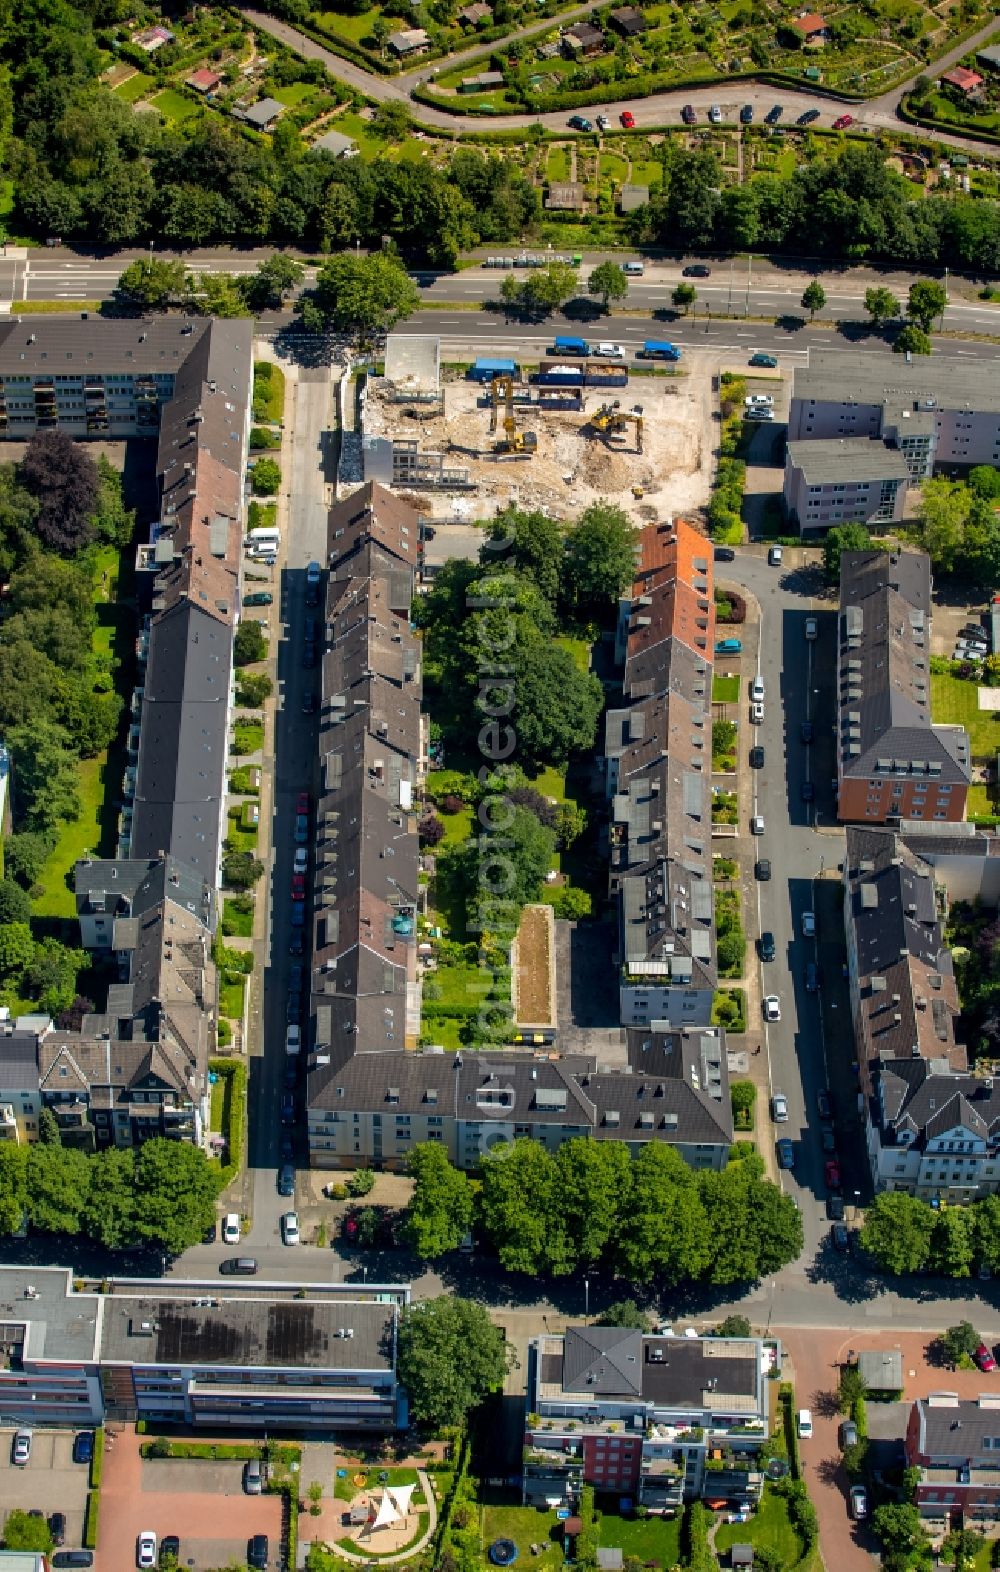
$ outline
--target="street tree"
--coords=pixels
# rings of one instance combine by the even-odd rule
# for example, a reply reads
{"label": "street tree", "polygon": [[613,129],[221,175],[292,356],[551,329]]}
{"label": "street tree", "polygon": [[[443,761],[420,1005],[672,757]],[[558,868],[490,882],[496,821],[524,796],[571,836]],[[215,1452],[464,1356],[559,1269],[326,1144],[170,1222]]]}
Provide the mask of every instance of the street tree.
{"label": "street tree", "polygon": [[576,269],[569,263],[554,260],[543,268],[533,271],[522,287],[524,302],[529,311],[540,316],[548,315],[574,297],[578,288],[578,275]]}
{"label": "street tree", "polygon": [[929,333],[935,318],[942,315],[947,305],[948,296],[945,290],[936,280],[916,280],[910,287],[908,294],[908,314],[912,322],[916,323],[925,333]]}
{"label": "street tree", "polygon": [[318,271],[314,289],[300,297],[299,304],[304,325],[314,331],[332,329],[367,340],[381,338],[416,309],[419,299],[418,289],[397,256],[391,252],[362,255],[345,252],[331,258]]}
{"label": "street tree", "polygon": [[931,355],[933,346],[929,335],[922,329],[912,322],[906,324],[895,337],[892,344],[892,352],[926,355]]}
{"label": "street tree", "polygon": [[301,283],[305,275],[305,269],[302,263],[285,253],[276,253],[259,264],[256,270],[245,282],[244,288],[248,303],[254,311],[279,309]]}
{"label": "street tree", "polygon": [[609,310],[611,301],[620,301],[626,298],[628,291],[627,277],[622,266],[610,261],[598,264],[592,271],[588,280],[588,293],[592,296],[601,299],[605,313]]}
{"label": "street tree", "polygon": [[398,1367],[400,1379],[408,1392],[413,1419],[432,1428],[462,1425],[489,1394],[501,1388],[508,1371],[515,1363],[514,1352],[499,1328],[493,1325],[485,1306],[459,1297],[444,1296],[404,1308],[398,1334]]}
{"label": "street tree", "polygon": [[827,533],[823,548],[824,571],[828,581],[835,584],[840,582],[841,557],[844,551],[859,551],[871,549],[873,543],[870,532],[864,524],[858,522],[834,526]]}
{"label": "street tree", "polygon": [[983,1341],[981,1335],[969,1321],[963,1321],[949,1327],[941,1336],[940,1343],[943,1351],[954,1367],[958,1366],[963,1358],[970,1358]]}
{"label": "street tree", "polygon": [[517,1139],[512,1145],[490,1151],[481,1161],[480,1213],[505,1270],[533,1276],[548,1272],[558,1276],[570,1273],[575,1265],[566,1229],[567,1221],[561,1203],[559,1175],[555,1158],[537,1142]]}
{"label": "street tree", "polygon": [[164,310],[184,299],[187,291],[187,274],[183,261],[156,257],[138,259],[127,266],[119,277],[116,293],[121,303],[138,311]]}
{"label": "street tree", "polygon": [[207,272],[189,276],[185,304],[188,309],[199,314],[226,320],[250,316],[251,311],[243,281],[234,275],[221,272]]}
{"label": "street tree", "polygon": [[566,1217],[569,1253],[577,1270],[598,1265],[607,1254],[617,1233],[621,1196],[626,1192],[630,1178],[631,1160],[624,1143],[571,1139],[561,1145],[556,1156],[559,1188]]}
{"label": "street tree", "polygon": [[109,1249],[119,1250],[132,1245],[137,1238],[135,1192],[135,1159],[132,1150],[109,1148],[93,1156],[90,1161],[90,1176],[88,1193],[81,1219],[82,1230]]}
{"label": "street tree", "polygon": [[624,1275],[639,1284],[658,1280],[670,1283],[700,1277],[709,1260],[711,1248],[704,1211],[692,1171],[673,1148],[654,1141],[644,1144],[631,1168],[628,1187],[622,1198],[615,1256]]}
{"label": "street tree", "polygon": [[895,1276],[916,1272],[929,1263],[936,1213],[924,1202],[903,1192],[878,1193],[868,1210],[864,1226],[860,1232],[859,1241],[863,1249],[874,1257],[884,1271]]}
{"label": "street tree", "polygon": [[566,608],[581,621],[608,619],[633,576],[635,531],[623,510],[614,504],[601,501],[590,505],[567,535],[563,575],[563,598]]}
{"label": "street tree", "polygon": [[32,1226],[39,1231],[75,1235],[80,1232],[82,1212],[86,1203],[89,1181],[89,1160],[83,1152],[70,1148],[36,1143],[29,1151],[27,1169],[28,1210]]}
{"label": "street tree", "polygon": [[888,288],[877,286],[867,288],[864,298],[865,308],[876,326],[882,326],[885,322],[898,318],[901,310],[900,301]]}
{"label": "street tree", "polygon": [[75,443],[64,431],[43,431],[33,437],[18,469],[19,480],[38,501],[36,528],[43,543],[54,551],[72,555],[91,542],[95,533],[93,518],[99,500],[100,488],[97,466],[83,445]]}
{"label": "street tree", "polygon": [[967,1278],[971,1276],[975,1252],[975,1216],[968,1208],[949,1208],[937,1214],[931,1247],[931,1269],[950,1278]]}
{"label": "street tree", "polygon": [[810,311],[810,320],[814,319],[816,312],[824,307],[827,301],[826,293],[819,281],[814,279],[810,281],[803,292],[801,299],[801,306]]}
{"label": "street tree", "polygon": [[220,1177],[202,1150],[185,1142],[155,1138],[145,1142],[136,1157],[134,1202],[137,1236],[161,1248],[169,1255],[176,1255],[200,1241],[215,1218],[215,1204]]}
{"label": "street tree", "polygon": [[653,1330],[654,1320],[651,1314],[641,1309],[634,1299],[627,1299],[614,1302],[605,1308],[596,1319],[596,1325],[638,1330],[647,1334]]}
{"label": "street tree", "polygon": [[429,1142],[416,1145],[410,1154],[408,1168],[414,1183],[414,1191],[405,1216],[404,1233],[409,1245],[420,1259],[429,1260],[456,1249],[472,1226],[473,1204],[472,1190],[465,1173],[453,1166],[440,1144]]}
{"label": "street tree", "polygon": [[679,282],[673,289],[671,298],[674,306],[686,315],[689,308],[694,305],[697,298],[697,291],[695,286],[686,282]]}
{"label": "street tree", "polygon": [[7,1141],[0,1142],[0,1236],[8,1235],[21,1228],[27,1205],[27,1167],[28,1147]]}

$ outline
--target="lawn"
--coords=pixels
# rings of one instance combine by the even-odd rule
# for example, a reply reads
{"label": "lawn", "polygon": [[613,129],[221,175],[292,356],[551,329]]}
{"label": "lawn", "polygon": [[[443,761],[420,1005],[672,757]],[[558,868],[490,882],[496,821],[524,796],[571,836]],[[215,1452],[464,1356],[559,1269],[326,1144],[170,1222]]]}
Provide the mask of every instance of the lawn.
{"label": "lawn", "polygon": [[219,993],[219,1007],[220,1015],[236,1022],[242,1018],[246,978],[242,976],[236,976],[229,980],[220,982]]}
{"label": "lawn", "polygon": [[345,15],[338,12],[328,11],[314,13],[312,20],[320,28],[334,35],[338,35],[358,45],[362,39],[370,36],[373,24],[382,14],[379,8],[373,8],[354,15]]}
{"label": "lawn", "polygon": [[531,786],[544,796],[561,803],[567,800],[565,773],[552,766],[547,766],[531,779]]}
{"label": "lawn", "polygon": [[550,148],[546,165],[546,179],[550,182],[566,182],[570,180],[571,162],[570,149],[560,145]]}
{"label": "lawn", "polygon": [[[604,1546],[621,1548],[625,1556],[632,1556],[645,1561],[652,1560],[665,1567],[674,1566],[680,1559],[680,1519],[622,1517],[608,1511],[602,1499],[598,1503],[603,1513],[599,1526],[599,1543]],[[616,1503],[618,1498],[607,1498]]]}
{"label": "lawn", "polygon": [[284,414],[285,379],[284,374],[280,367],[270,362],[256,362],[254,368],[253,403],[253,420],[267,423],[280,424]]}
{"label": "lawn", "polygon": [[969,819],[996,816],[1000,811],[1000,795],[995,787],[984,785],[973,785],[969,787],[967,801],[967,815]]}
{"label": "lawn", "polygon": [[[352,138],[358,146],[360,155],[368,159],[373,159],[384,151],[385,143],[373,134],[370,121],[362,118],[360,114],[348,112],[337,116],[323,129],[335,129]],[[344,21],[353,21],[353,18],[343,18]]]}
{"label": "lawn", "polygon": [[66,880],[77,862],[86,854],[111,855],[114,847],[102,844],[101,818],[104,799],[104,775],[107,763],[106,752],[97,757],[81,761],[77,775],[82,810],[79,819],[63,826],[58,839],[40,874],[39,883],[44,890],[33,903],[33,916],[41,918],[71,918],[76,916],[76,898]]}
{"label": "lawn", "polygon": [[159,112],[172,121],[181,122],[200,116],[202,112],[201,106],[192,101],[176,90],[169,88],[158,93],[149,101]]}
{"label": "lawn", "polygon": [[758,1512],[746,1523],[720,1524],[715,1537],[715,1551],[727,1551],[735,1543],[746,1543],[769,1547],[777,1553],[783,1566],[790,1569],[799,1561],[803,1553],[803,1546],[788,1517],[787,1505],[784,1498],[766,1488]]}
{"label": "lawn", "polygon": [[[554,1572],[563,1565],[563,1547],[561,1527],[553,1511],[544,1511],[524,1506],[486,1506],[483,1510],[483,1542],[488,1545],[498,1538],[510,1539],[517,1545],[521,1562],[546,1572]],[[534,1543],[543,1543],[548,1547],[540,1556],[532,1556],[530,1547]]]}
{"label": "lawn", "polygon": [[1000,721],[996,712],[982,711],[978,708],[978,689],[975,683],[947,675],[931,675],[931,694],[932,716],[935,723],[955,723],[963,725],[969,733],[973,757],[982,760],[992,760],[1000,743]]}
{"label": "lawn", "polygon": [[227,936],[248,938],[252,936],[254,917],[253,911],[242,911],[236,906],[234,897],[227,897],[224,901],[222,923],[222,932]]}
{"label": "lawn", "polygon": [[739,699],[740,679],[739,675],[713,676],[712,695],[712,703],[736,703]]}
{"label": "lawn", "polygon": [[631,164],[631,172],[630,177],[631,183],[652,186],[662,182],[663,168],[659,162],[651,160],[633,160]]}
{"label": "lawn", "polygon": [[455,1006],[466,1007],[471,1004],[476,1005],[485,997],[485,985],[489,983],[492,974],[488,970],[472,965],[440,966],[432,977],[441,989],[440,997],[435,1003],[444,1010]]}
{"label": "lawn", "polygon": [[0,219],[7,219],[14,210],[14,183],[12,179],[7,178],[0,180]]}
{"label": "lawn", "polygon": [[577,668],[584,673],[590,671],[591,645],[587,640],[565,636],[557,636],[555,643],[570,653]]}
{"label": "lawn", "polygon": [[233,753],[238,756],[246,756],[259,752],[263,746],[264,734],[263,725],[257,723],[243,724],[238,723],[234,727]]}
{"label": "lawn", "polygon": [[439,816],[445,829],[445,836],[436,848],[439,852],[451,846],[459,844],[469,838],[472,832],[473,820],[473,809],[465,805],[459,812],[452,814],[440,813]]}
{"label": "lawn", "polygon": [[149,91],[155,87],[155,79],[142,72],[137,72],[114,90],[117,96],[129,104],[133,104],[144,98]]}
{"label": "lawn", "polygon": [[315,86],[309,83],[298,82],[274,90],[272,96],[279,102],[290,108],[298,107],[317,93]]}
{"label": "lawn", "polygon": [[[418,1486],[417,1495],[421,1494],[416,1470],[407,1468],[374,1468],[366,1470],[363,1465],[352,1463],[351,1459],[346,1459],[346,1476],[342,1478],[338,1475],[335,1481],[334,1495],[336,1499],[350,1501],[360,1490],[377,1488],[381,1484],[396,1486],[411,1484]],[[355,1479],[363,1477],[362,1483],[355,1483]]]}
{"label": "lawn", "polygon": [[628,177],[628,161],[615,153],[601,152],[599,159],[599,172],[601,176],[620,184],[626,181]]}

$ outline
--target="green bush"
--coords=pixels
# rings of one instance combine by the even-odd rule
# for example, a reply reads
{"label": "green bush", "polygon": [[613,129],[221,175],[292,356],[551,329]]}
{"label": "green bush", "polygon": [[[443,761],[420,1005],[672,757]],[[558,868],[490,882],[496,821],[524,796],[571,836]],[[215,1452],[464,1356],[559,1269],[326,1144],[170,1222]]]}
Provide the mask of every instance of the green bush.
{"label": "green bush", "polygon": [[91,1490],[87,1495],[82,1541],[83,1547],[91,1550],[96,1548],[98,1528],[99,1500],[99,1493],[95,1490]]}
{"label": "green bush", "polygon": [[229,1183],[239,1170],[242,1160],[244,1130],[246,1118],[247,1067],[241,1060],[214,1058],[209,1061],[209,1070],[228,1082],[223,1104],[223,1128],[220,1133],[226,1137],[228,1161],[225,1165],[220,1165],[221,1187]]}
{"label": "green bush", "polygon": [[281,485],[281,468],[275,460],[265,458],[257,461],[253,466],[251,473],[252,487],[255,495],[267,497],[274,496],[278,493]]}
{"label": "green bush", "polygon": [[105,1439],[105,1431],[103,1425],[95,1430],[94,1443],[94,1450],[90,1465],[89,1478],[90,1490],[98,1491],[101,1485]]}
{"label": "green bush", "polygon": [[280,434],[265,428],[255,427],[251,429],[249,440],[250,451],[279,449],[281,445],[281,438]]}
{"label": "green bush", "polygon": [[375,1174],[372,1170],[363,1168],[354,1171],[346,1181],[347,1192],[351,1197],[359,1198],[369,1194],[375,1186]]}

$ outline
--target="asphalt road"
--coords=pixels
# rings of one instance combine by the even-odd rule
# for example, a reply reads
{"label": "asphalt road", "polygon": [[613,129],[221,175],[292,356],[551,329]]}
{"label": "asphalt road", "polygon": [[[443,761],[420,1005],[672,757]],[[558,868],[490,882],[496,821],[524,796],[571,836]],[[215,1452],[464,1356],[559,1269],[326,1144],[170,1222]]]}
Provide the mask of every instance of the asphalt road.
{"label": "asphalt road", "polygon": [[[690,103],[704,115],[712,104],[718,103],[727,122],[737,119],[739,106],[750,102],[759,120],[776,101],[782,103],[786,120],[792,121],[806,109],[820,109],[817,125],[829,127],[847,106],[861,128],[892,127],[919,138],[921,129],[905,125],[898,118],[898,104],[906,89],[904,85],[859,106],[829,95],[763,85],[750,81],[737,84],[716,83],[700,88],[685,88],[636,99],[612,99],[583,112],[590,117],[601,110],[616,120],[623,109],[631,110],[638,128],[676,124],[683,104]],[[541,123],[548,129],[567,129],[567,110],[542,114],[517,113],[482,116],[448,112],[412,102],[411,88],[434,77],[436,68],[430,64],[394,78],[377,76],[325,49],[291,26],[267,14],[243,6],[243,13],[250,22],[305,58],[321,61],[332,76],[375,101],[406,102],[418,124],[453,131],[479,131],[521,129]],[[932,64],[935,76],[995,33],[996,22],[994,18],[973,36]],[[934,132],[928,139],[997,158],[996,146],[951,134]],[[457,60],[489,55],[489,48],[465,52]],[[441,61],[438,68],[452,70],[456,60]],[[930,68],[914,62],[913,77]]]}

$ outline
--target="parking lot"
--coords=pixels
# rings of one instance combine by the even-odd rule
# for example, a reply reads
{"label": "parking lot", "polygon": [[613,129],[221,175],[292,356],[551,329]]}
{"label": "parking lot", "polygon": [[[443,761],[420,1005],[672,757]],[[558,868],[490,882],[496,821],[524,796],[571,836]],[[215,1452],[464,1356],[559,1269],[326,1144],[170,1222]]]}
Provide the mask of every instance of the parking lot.
{"label": "parking lot", "polygon": [[142,1459],[139,1450],[141,1439],[130,1428],[120,1432],[105,1457],[96,1561],[102,1572],[132,1572],[136,1564],[136,1540],[141,1531],[152,1530],[159,1538],[172,1533],[180,1538],[180,1565],[201,1569],[246,1563],[248,1537],[262,1532],[269,1538],[269,1569],[281,1566],[282,1498],[278,1495],[246,1496],[242,1489],[242,1463],[201,1460]]}
{"label": "parking lot", "polygon": [[14,1509],[42,1511],[47,1518],[53,1511],[61,1511],[66,1517],[65,1545],[78,1547],[81,1543],[89,1474],[89,1466],[72,1463],[73,1430],[34,1429],[30,1460],[26,1466],[13,1466],[10,1461],[14,1427],[4,1427],[0,1435],[0,1498],[4,1515]]}

